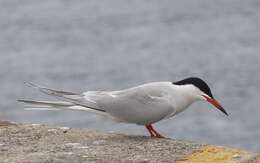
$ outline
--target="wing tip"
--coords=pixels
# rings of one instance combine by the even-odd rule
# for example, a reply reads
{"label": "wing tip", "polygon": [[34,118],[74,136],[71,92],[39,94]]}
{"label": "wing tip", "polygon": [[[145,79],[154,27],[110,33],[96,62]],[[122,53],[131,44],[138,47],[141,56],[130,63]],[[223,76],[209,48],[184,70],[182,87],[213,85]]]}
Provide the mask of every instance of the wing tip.
{"label": "wing tip", "polygon": [[21,99],[17,99],[17,102],[23,102],[23,104],[26,100]]}
{"label": "wing tip", "polygon": [[38,86],[37,85],[30,82],[26,82],[25,80],[24,84],[29,87],[38,88]]}

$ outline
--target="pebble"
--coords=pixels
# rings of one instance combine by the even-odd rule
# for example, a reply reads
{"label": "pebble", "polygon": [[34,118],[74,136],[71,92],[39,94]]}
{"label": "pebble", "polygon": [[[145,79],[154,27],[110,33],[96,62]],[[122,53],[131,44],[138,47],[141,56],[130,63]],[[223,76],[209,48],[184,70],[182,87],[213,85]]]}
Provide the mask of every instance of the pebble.
{"label": "pebble", "polygon": [[69,143],[65,144],[65,146],[79,146],[81,144],[79,143]]}
{"label": "pebble", "polygon": [[105,144],[106,141],[104,140],[97,140],[92,143],[92,144],[96,145]]}
{"label": "pebble", "polygon": [[242,157],[238,154],[235,154],[235,156],[234,154],[232,158],[235,159],[240,159]]}

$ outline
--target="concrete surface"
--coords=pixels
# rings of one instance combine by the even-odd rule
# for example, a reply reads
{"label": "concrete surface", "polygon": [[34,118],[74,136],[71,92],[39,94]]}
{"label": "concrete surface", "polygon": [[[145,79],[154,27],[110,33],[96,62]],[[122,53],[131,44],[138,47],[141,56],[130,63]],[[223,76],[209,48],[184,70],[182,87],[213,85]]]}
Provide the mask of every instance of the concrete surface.
{"label": "concrete surface", "polygon": [[181,140],[151,138],[144,136],[130,136],[112,133],[107,133],[85,129],[73,129],[65,127],[49,127],[44,125],[32,124],[15,124],[4,122],[0,127],[0,162],[64,162],[117,162],[176,162],[178,161],[182,163],[191,162],[253,162],[260,162],[260,159],[257,160],[257,155],[253,153],[242,151],[238,149],[228,149],[228,148],[197,144],[192,142]]}

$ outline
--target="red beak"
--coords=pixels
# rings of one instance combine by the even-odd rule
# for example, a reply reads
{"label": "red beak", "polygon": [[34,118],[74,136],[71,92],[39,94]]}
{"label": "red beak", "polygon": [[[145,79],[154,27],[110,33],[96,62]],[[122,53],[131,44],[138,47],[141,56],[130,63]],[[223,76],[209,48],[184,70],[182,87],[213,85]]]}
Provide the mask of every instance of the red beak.
{"label": "red beak", "polygon": [[228,114],[218,101],[213,98],[210,98],[206,96],[202,96],[206,98],[208,102],[215,106],[215,107],[221,111],[226,115],[228,116]]}

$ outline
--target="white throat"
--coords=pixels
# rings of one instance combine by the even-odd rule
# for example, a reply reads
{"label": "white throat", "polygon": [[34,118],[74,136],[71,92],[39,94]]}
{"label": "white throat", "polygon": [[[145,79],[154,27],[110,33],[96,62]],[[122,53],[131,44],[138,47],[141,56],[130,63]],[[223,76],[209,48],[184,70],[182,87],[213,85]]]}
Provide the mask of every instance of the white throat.
{"label": "white throat", "polygon": [[172,94],[172,99],[175,105],[176,110],[176,114],[180,112],[181,112],[187,108],[194,102],[200,100],[204,100],[201,97],[201,91],[199,89],[192,85],[173,85],[172,87],[174,90]]}

